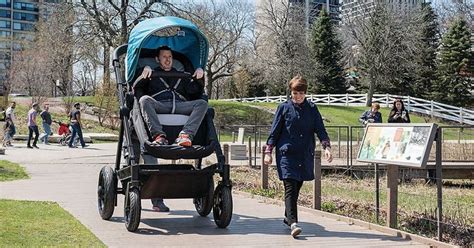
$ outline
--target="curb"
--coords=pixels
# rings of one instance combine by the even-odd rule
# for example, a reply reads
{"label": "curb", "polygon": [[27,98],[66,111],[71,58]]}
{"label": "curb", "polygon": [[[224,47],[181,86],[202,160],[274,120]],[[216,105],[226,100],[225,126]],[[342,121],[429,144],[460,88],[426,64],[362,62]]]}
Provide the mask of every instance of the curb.
{"label": "curb", "polygon": [[[314,209],[298,205],[298,208],[303,211],[309,213],[319,216],[340,221],[346,222],[350,225],[354,224],[368,229],[377,231],[396,237],[401,237],[406,240],[409,240],[421,243],[427,245],[431,247],[448,248],[459,247],[454,245],[442,242],[432,239],[418,235],[376,224],[349,217],[343,216]],[[280,200],[265,197],[241,191],[233,190],[233,193],[244,197],[257,199],[267,203],[284,206],[284,202]]]}

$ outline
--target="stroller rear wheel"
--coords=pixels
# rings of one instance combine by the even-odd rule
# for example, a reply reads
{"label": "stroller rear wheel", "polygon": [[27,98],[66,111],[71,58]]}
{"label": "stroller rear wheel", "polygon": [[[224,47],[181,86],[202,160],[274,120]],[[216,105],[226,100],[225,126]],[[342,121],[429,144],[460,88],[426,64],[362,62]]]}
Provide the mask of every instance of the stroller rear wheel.
{"label": "stroller rear wheel", "polygon": [[233,203],[232,198],[231,191],[230,187],[225,186],[221,185],[218,185],[214,193],[214,199],[213,212],[214,220],[216,224],[219,228],[226,228],[230,223],[232,217],[233,207]]}
{"label": "stroller rear wheel", "polygon": [[101,216],[103,220],[109,220],[113,214],[115,205],[116,192],[115,185],[115,179],[116,181],[114,170],[108,166],[104,166],[101,170],[99,175],[98,188],[98,209]]}
{"label": "stroller rear wheel", "polygon": [[208,194],[205,196],[201,198],[195,198],[194,200],[194,204],[196,209],[200,216],[205,217],[211,212],[213,206],[214,186],[214,182],[212,178],[211,177]]}
{"label": "stroller rear wheel", "polygon": [[129,200],[125,199],[125,205],[124,209],[125,217],[125,224],[128,231],[133,232],[137,230],[140,222],[141,214],[141,201],[139,191],[137,188],[134,188],[129,191],[128,195],[128,199]]}

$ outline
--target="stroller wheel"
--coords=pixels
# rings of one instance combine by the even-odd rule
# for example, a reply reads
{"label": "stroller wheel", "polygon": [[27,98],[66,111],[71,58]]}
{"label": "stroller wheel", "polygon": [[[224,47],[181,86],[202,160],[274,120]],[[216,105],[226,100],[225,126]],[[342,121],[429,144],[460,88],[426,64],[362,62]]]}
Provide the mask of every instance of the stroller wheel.
{"label": "stroller wheel", "polygon": [[194,204],[196,209],[200,216],[205,217],[211,212],[213,206],[214,186],[214,182],[212,177],[210,180],[209,190],[207,195],[201,198],[195,198],[194,200]]}
{"label": "stroller wheel", "polygon": [[101,170],[99,175],[98,190],[97,188],[98,198],[98,209],[101,216],[103,220],[109,220],[112,216],[114,211],[116,194],[115,183],[115,174],[113,169],[108,166],[104,166]]}
{"label": "stroller wheel", "polygon": [[136,188],[134,188],[129,191],[128,197],[128,201],[126,198],[125,203],[124,211],[125,217],[125,224],[128,231],[133,232],[137,230],[140,222],[141,214],[141,201],[139,193],[139,190]]}
{"label": "stroller wheel", "polygon": [[214,196],[213,214],[216,225],[220,228],[226,228],[230,223],[232,216],[233,208],[233,204],[231,192],[230,188],[226,186],[218,185],[215,191]]}

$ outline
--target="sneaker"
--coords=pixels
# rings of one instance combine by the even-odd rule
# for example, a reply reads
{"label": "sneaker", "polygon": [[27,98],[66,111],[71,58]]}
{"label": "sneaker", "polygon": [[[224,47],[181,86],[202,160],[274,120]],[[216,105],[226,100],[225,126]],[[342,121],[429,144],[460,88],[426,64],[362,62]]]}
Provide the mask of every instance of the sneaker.
{"label": "sneaker", "polygon": [[291,223],[291,235],[293,238],[297,238],[297,237],[302,231],[302,230],[298,225],[297,223],[293,223],[292,225]]}
{"label": "sneaker", "polygon": [[165,136],[161,134],[157,135],[152,143],[159,145],[168,145],[168,140],[167,142],[166,136]]}
{"label": "sneaker", "polygon": [[82,148],[85,148],[90,146],[86,144],[87,145],[82,146]]}
{"label": "sneaker", "polygon": [[175,142],[177,145],[185,147],[189,147],[193,145],[192,144],[189,134],[184,133],[180,133],[178,137]]}
{"label": "sneaker", "polygon": [[29,145],[27,145],[27,148],[33,149],[33,147]]}
{"label": "sneaker", "polygon": [[33,147],[39,149],[39,147],[37,145],[33,145]]}
{"label": "sneaker", "polygon": [[152,209],[157,212],[168,212],[170,211],[169,207],[167,207],[164,203],[164,201],[159,201],[155,207],[154,205]]}

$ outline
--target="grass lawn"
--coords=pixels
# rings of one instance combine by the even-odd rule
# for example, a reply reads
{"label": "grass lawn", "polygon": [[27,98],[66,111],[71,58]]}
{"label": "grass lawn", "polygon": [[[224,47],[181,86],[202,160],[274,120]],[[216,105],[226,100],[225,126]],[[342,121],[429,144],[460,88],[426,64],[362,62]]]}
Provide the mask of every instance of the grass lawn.
{"label": "grass lawn", "polygon": [[4,160],[0,160],[0,182],[5,181],[11,181],[21,179],[28,179],[29,177],[24,168],[22,167],[18,164]]}
{"label": "grass lawn", "polygon": [[106,246],[84,226],[70,214],[61,208],[58,204],[50,202],[28,201],[21,201],[0,199],[0,246],[5,247],[47,247],[51,246],[60,247],[104,247]]}

